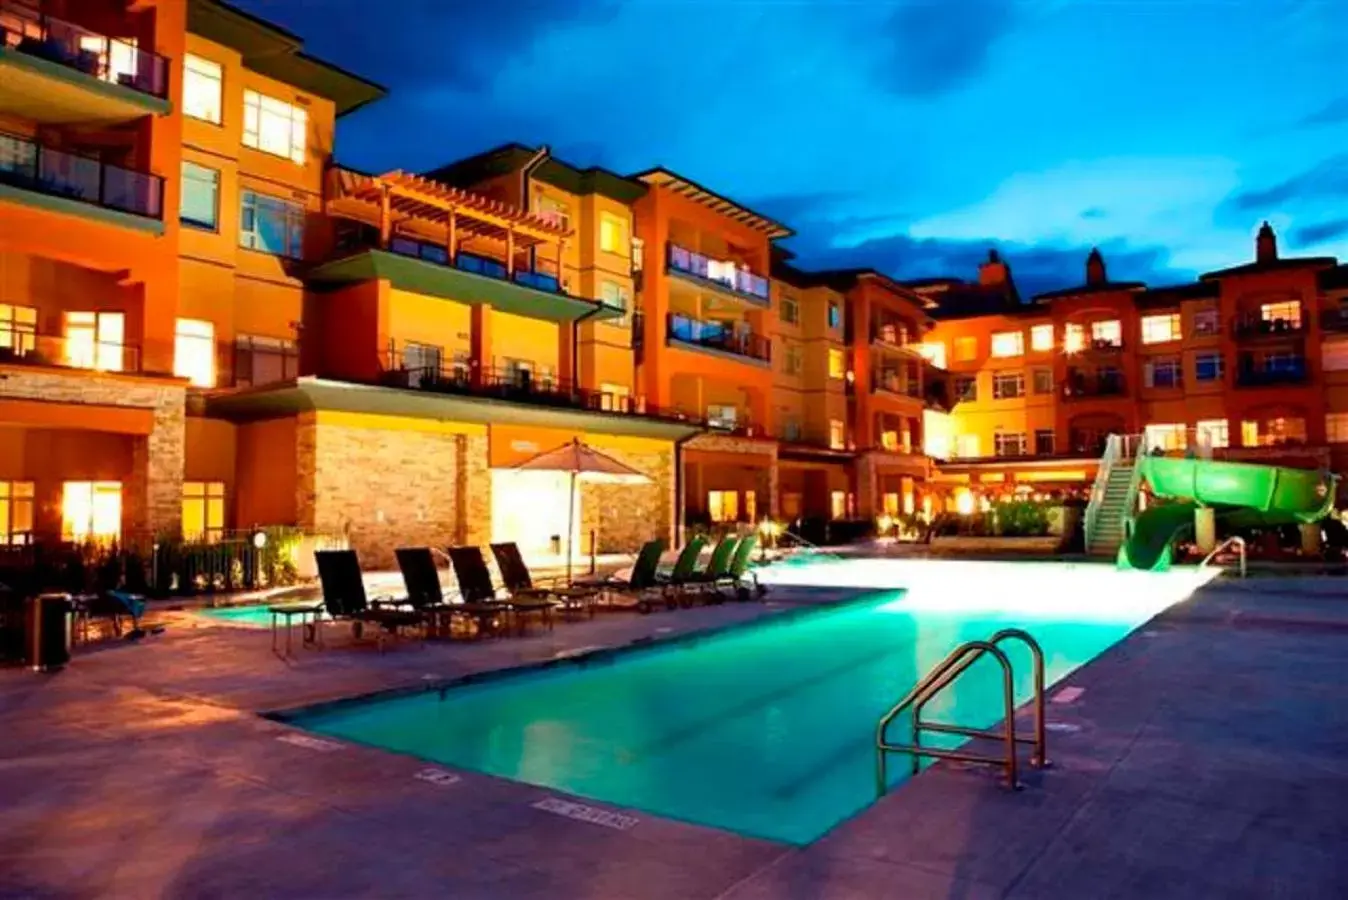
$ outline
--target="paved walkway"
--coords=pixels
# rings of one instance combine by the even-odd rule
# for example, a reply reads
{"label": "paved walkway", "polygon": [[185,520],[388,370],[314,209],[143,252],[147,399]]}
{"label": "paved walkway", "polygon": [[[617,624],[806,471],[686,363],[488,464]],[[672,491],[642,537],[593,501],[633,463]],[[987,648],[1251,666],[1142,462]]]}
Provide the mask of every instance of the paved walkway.
{"label": "paved walkway", "polygon": [[937,766],[805,849],[793,848],[623,810],[596,824],[535,807],[557,793],[470,772],[452,772],[380,750],[311,739],[258,713],[548,659],[586,649],[719,627],[839,598],[781,591],[774,606],[736,604],[650,616],[612,615],[521,640],[394,650],[329,649],[288,665],[272,657],[266,632],[194,627],[181,617],[161,637],[82,654],[68,671],[49,676],[0,671],[0,897],[306,897],[867,898],[1348,897],[1348,802],[1348,585],[1332,578],[1214,584],[1067,680],[1085,691],[1073,702],[1050,705],[1052,769],[1015,794],[1004,792],[989,773]]}

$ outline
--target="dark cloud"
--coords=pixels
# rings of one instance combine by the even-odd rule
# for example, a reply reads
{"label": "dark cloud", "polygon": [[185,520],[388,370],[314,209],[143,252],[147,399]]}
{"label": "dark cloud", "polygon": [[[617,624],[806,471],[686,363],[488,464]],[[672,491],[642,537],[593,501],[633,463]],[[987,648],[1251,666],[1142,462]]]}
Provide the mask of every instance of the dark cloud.
{"label": "dark cloud", "polygon": [[1080,214],[1080,218],[1088,220],[1097,220],[1106,218],[1108,214],[1106,210],[1100,207],[1092,207],[1084,210]]}
{"label": "dark cloud", "polygon": [[1348,218],[1340,218],[1294,229],[1290,234],[1294,244],[1302,246],[1312,246],[1341,237],[1348,237]]}
{"label": "dark cloud", "polygon": [[1011,0],[903,0],[880,31],[879,38],[888,41],[892,49],[885,55],[880,77],[885,86],[899,94],[914,96],[928,96],[940,94],[963,85],[984,70],[993,47],[1014,25],[1015,18]]}
{"label": "dark cloud", "polygon": [[800,193],[775,195],[755,198],[746,198],[744,202],[756,211],[779,221],[791,227],[824,218],[831,209],[839,208],[859,197],[854,191],[815,191]]}
{"label": "dark cloud", "polygon": [[1332,101],[1324,107],[1300,120],[1298,124],[1303,127],[1315,127],[1343,123],[1348,123],[1348,95]]}
{"label": "dark cloud", "polygon": [[1246,190],[1233,195],[1224,201],[1219,212],[1233,218],[1246,219],[1251,214],[1266,216],[1290,204],[1308,200],[1323,200],[1348,196],[1348,154],[1340,154],[1326,160],[1307,170],[1268,187]]}

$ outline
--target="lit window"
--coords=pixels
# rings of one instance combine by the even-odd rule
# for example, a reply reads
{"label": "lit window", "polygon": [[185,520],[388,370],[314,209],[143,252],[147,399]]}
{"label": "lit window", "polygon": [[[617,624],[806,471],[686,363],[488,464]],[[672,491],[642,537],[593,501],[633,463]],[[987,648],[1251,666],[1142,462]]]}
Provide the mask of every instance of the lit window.
{"label": "lit window", "polygon": [[980,454],[980,447],[979,436],[975,434],[959,434],[956,439],[956,458],[978,458]]}
{"label": "lit window", "polygon": [[918,353],[933,366],[942,369],[947,368],[946,345],[942,342],[928,342],[918,345]]}
{"label": "lit window", "polygon": [[1120,320],[1102,320],[1091,323],[1091,336],[1093,345],[1099,347],[1122,347],[1122,329]]}
{"label": "lit window", "polygon": [[182,530],[184,538],[190,541],[216,542],[223,536],[225,512],[225,487],[223,482],[185,482],[183,491]]}
{"label": "lit window", "polygon": [[993,357],[1003,358],[1024,355],[1024,332],[1016,331],[1014,332],[1002,332],[993,334],[991,340],[991,353]]}
{"label": "lit window", "polygon": [[542,219],[555,227],[570,231],[569,207],[555,198],[540,194],[535,201],[535,214]]}
{"label": "lit window", "polygon": [[0,544],[31,544],[33,537],[34,483],[23,481],[0,481]]}
{"label": "lit window", "polygon": [[1065,353],[1071,354],[1079,352],[1084,348],[1084,330],[1082,325],[1078,323],[1067,323],[1064,329],[1063,349]]}
{"label": "lit window", "polygon": [[66,312],[65,317],[65,362],[68,366],[108,371],[120,371],[124,370],[124,315],[119,312]]}
{"label": "lit window", "polygon": [[21,357],[33,352],[36,347],[36,334],[37,312],[36,308],[23,306],[0,304],[0,360],[10,357]]}
{"label": "lit window", "polygon": [[1172,313],[1143,316],[1141,320],[1141,338],[1143,344],[1151,344],[1164,343],[1181,339],[1181,324],[1180,313]]}
{"label": "lit window", "polygon": [[781,297],[780,306],[780,320],[785,324],[798,324],[799,320],[799,303],[797,299],[793,297],[785,295]]}
{"label": "lit window", "polygon": [[1330,443],[1348,443],[1348,412],[1333,412],[1325,414],[1325,422],[1326,440]]}
{"label": "lit window", "polygon": [[1220,330],[1220,311],[1215,308],[1198,309],[1194,314],[1194,335],[1199,336],[1217,334]]}
{"label": "lit window", "polygon": [[1243,420],[1241,423],[1241,446],[1246,447],[1255,447],[1259,445],[1259,425],[1257,421],[1251,420]]}
{"label": "lit window", "polygon": [[607,411],[614,411],[627,412],[631,409],[630,390],[627,386],[609,383],[601,383],[600,387],[601,395],[601,408]]}
{"label": "lit window", "polygon": [[993,399],[1014,399],[1024,396],[1024,373],[1019,371],[1012,372],[998,372],[993,374]]}
{"label": "lit window", "polygon": [[1054,343],[1054,326],[1050,324],[1039,324],[1031,327],[1031,350],[1036,351],[1052,351]]}
{"label": "lit window", "polygon": [[829,423],[829,444],[832,449],[845,449],[846,443],[845,426],[843,421],[838,419],[831,419]]}
{"label": "lit window", "polygon": [[737,426],[738,410],[734,405],[714,405],[707,406],[707,426],[733,431]]}
{"label": "lit window", "polygon": [[999,432],[994,435],[994,455],[999,457],[1018,456],[1026,455],[1026,435],[1022,433],[1007,433]]}
{"label": "lit window", "polygon": [[1297,301],[1286,301],[1274,303],[1264,304],[1260,307],[1260,316],[1263,321],[1272,323],[1283,322],[1293,328],[1299,327],[1301,323],[1301,304]]}
{"label": "lit window", "polygon": [[305,215],[304,207],[296,203],[246,190],[241,192],[240,246],[275,255],[298,259],[302,258]]}
{"label": "lit window", "polygon": [[607,213],[601,213],[600,220],[600,247],[601,251],[625,255],[629,254],[628,228],[627,223],[617,216]]}
{"label": "lit window", "polygon": [[835,520],[844,520],[847,516],[847,494],[843,491],[832,491],[830,495],[830,506],[831,518]]}
{"label": "lit window", "polygon": [[1147,361],[1144,366],[1144,382],[1146,387],[1157,388],[1177,388],[1182,386],[1182,364],[1180,358],[1161,358]]}
{"label": "lit window", "polygon": [[1195,369],[1195,381],[1200,382],[1207,382],[1218,381],[1223,378],[1224,370],[1223,356],[1219,353],[1205,353],[1196,355],[1194,359]]}
{"label": "lit window", "polygon": [[897,431],[891,430],[884,430],[880,436],[880,444],[883,449],[893,452],[897,451],[899,447],[899,435]]}
{"label": "lit window", "polygon": [[215,231],[218,221],[218,204],[220,175],[218,170],[198,165],[184,160],[181,170],[180,222]]}
{"label": "lit window", "polygon": [[827,324],[829,329],[837,329],[841,327],[842,323],[842,315],[841,306],[838,301],[832,300],[828,303],[827,318]]}
{"label": "lit window", "polygon": [[79,46],[81,51],[93,54],[98,58],[98,70],[101,74],[102,80],[116,84],[126,83],[135,85],[139,61],[138,43],[136,38],[111,39],[95,35],[80,35]]}
{"label": "lit window", "polygon": [[897,492],[885,492],[882,496],[882,512],[891,517],[898,517],[900,508],[899,495]]}
{"label": "lit window", "polygon": [[608,280],[603,280],[600,287],[600,299],[603,304],[613,309],[619,309],[623,311],[623,315],[618,318],[606,320],[609,324],[619,326],[625,325],[628,320],[628,314],[631,304],[630,291],[625,286]]}
{"label": "lit window", "polygon": [[956,337],[954,344],[954,357],[956,362],[965,362],[975,360],[977,353],[977,340],[975,336]]}
{"label": "lit window", "polygon": [[184,57],[183,114],[189,117],[216,124],[221,124],[222,90],[222,69],[219,64],[187,53]]}
{"label": "lit window", "polygon": [[752,522],[756,521],[756,492],[752,490],[746,490],[744,493],[744,517],[745,521]]}
{"label": "lit window", "polygon": [[99,481],[95,482],[65,482],[63,486],[62,507],[62,536],[66,541],[103,541],[117,538],[121,531],[121,482]]}
{"label": "lit window", "polygon": [[829,377],[833,379],[843,379],[846,374],[845,357],[843,351],[838,348],[830,348],[828,352],[828,369]]}
{"label": "lit window", "polygon": [[713,522],[722,523],[735,522],[739,520],[738,509],[738,494],[734,491],[709,491],[707,507],[709,517]]}
{"label": "lit window", "polygon": [[784,371],[786,375],[796,376],[800,374],[803,368],[803,353],[801,345],[796,343],[786,343],[785,348],[784,367]]}
{"label": "lit window", "polygon": [[1033,371],[1033,389],[1035,394],[1040,395],[1051,394],[1054,390],[1054,385],[1053,370],[1045,368],[1038,368]]}
{"label": "lit window", "polygon": [[1187,427],[1182,423],[1159,423],[1146,425],[1145,430],[1148,450],[1159,448],[1166,451],[1177,451],[1184,450],[1187,445]]}
{"label": "lit window", "polygon": [[1229,433],[1227,419],[1213,419],[1211,420],[1200,420],[1194,425],[1197,445],[1212,448],[1224,448],[1229,446]]}
{"label": "lit window", "polygon": [[187,379],[194,387],[215,387],[214,332],[212,323],[208,321],[178,319],[176,325],[174,374]]}
{"label": "lit window", "polygon": [[305,110],[280,100],[248,90],[244,92],[244,115],[243,142],[245,146],[290,159],[297,164],[304,164],[307,126],[307,114]]}

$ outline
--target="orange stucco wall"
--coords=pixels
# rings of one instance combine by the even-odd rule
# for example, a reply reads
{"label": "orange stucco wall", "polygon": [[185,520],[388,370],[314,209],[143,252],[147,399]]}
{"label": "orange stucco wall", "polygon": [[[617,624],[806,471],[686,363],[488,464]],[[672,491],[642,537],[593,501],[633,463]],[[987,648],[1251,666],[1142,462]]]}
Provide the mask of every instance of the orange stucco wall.
{"label": "orange stucco wall", "polygon": [[239,425],[237,429],[237,479],[233,506],[235,513],[235,526],[241,528],[262,525],[297,524],[297,421],[293,416]]}

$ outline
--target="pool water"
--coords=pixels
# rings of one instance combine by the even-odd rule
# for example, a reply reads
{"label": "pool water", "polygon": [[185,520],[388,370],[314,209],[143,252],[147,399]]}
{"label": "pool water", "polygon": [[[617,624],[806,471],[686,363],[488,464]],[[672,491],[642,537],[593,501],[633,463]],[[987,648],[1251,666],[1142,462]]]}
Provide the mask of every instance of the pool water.
{"label": "pool water", "polygon": [[[303,716],[295,723],[322,733],[687,821],[796,844],[812,841],[874,800],[874,730],[877,719],[955,646],[1012,625],[1028,629],[1044,647],[1048,680],[1055,682],[1110,647],[1159,610],[1184,597],[1206,577],[1178,571],[1161,574],[1116,571],[1109,567],[933,562],[918,564],[861,560],[768,568],[766,582],[870,586],[883,580],[913,587],[876,593],[854,603],[726,631],[691,643],[632,651],[592,662],[521,674],[437,692],[344,706]],[[985,657],[926,708],[925,719],[988,727],[1002,717],[997,664]],[[1026,647],[1009,642],[1019,703],[1030,697],[1032,675]],[[895,757],[889,771],[895,784],[910,776],[906,760]],[[924,735],[933,745],[956,746],[959,737]]]}
{"label": "pool water", "polygon": [[[268,610],[270,605],[286,605],[300,601],[286,599],[275,604],[231,606],[199,609],[196,614],[224,625],[266,628],[271,627],[272,617]],[[326,612],[321,617],[327,618]]]}

